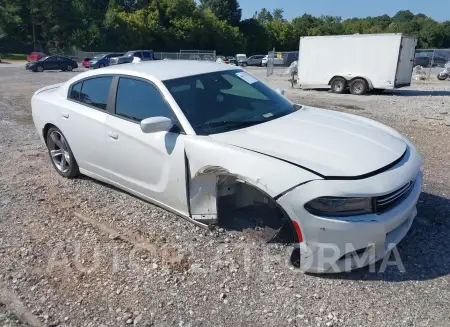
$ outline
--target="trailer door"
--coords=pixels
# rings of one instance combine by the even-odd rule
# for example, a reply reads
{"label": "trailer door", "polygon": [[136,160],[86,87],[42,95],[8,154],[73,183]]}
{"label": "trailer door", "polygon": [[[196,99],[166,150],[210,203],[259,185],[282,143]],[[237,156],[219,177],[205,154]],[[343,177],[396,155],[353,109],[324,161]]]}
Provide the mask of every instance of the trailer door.
{"label": "trailer door", "polygon": [[397,65],[397,69],[395,83],[395,87],[407,86],[411,83],[415,51],[417,43],[417,39],[410,37],[402,37],[401,42],[400,48],[399,59]]}

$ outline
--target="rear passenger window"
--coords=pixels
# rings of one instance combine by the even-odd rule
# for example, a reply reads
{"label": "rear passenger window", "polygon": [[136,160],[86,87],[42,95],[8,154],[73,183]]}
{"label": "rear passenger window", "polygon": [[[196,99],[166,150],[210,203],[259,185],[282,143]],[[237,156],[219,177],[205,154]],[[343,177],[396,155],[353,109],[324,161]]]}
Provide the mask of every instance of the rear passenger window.
{"label": "rear passenger window", "polygon": [[170,107],[156,87],[144,81],[121,77],[119,80],[116,101],[116,114],[125,118],[140,122],[143,119],[152,117],[161,116],[173,119],[173,114]]}
{"label": "rear passenger window", "polygon": [[140,52],[135,52],[134,55],[134,57],[138,57],[138,58],[142,59],[142,53]]}
{"label": "rear passenger window", "polygon": [[74,100],[79,101],[80,97],[82,82],[78,82],[72,86],[70,91],[69,98]]}
{"label": "rear passenger window", "polygon": [[146,59],[150,59],[151,57],[150,52],[146,51],[148,52],[143,52],[143,57]]}
{"label": "rear passenger window", "polygon": [[80,97],[79,101],[103,110],[106,110],[109,94],[112,77],[100,77],[84,80],[82,85]]}

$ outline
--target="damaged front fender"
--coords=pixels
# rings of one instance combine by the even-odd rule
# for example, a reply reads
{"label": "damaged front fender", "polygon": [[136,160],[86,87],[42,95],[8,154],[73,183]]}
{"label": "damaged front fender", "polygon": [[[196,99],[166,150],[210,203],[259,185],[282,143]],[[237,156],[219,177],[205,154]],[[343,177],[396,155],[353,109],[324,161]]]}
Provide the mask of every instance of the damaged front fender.
{"label": "damaged front fender", "polygon": [[233,188],[236,182],[248,184],[270,197],[274,198],[278,195],[298,185],[314,179],[318,179],[318,176],[289,163],[265,155],[213,140],[206,136],[199,136],[191,137],[187,136],[185,140],[185,151],[187,162],[187,188],[189,196],[190,214],[193,219],[207,223],[213,223],[217,221],[217,199],[225,193],[234,192]]}

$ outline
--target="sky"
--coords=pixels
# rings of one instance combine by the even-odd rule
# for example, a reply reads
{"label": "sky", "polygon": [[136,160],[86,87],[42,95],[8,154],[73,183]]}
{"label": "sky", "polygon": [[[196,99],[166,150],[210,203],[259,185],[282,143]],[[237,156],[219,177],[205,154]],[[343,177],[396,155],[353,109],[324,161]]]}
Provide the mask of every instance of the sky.
{"label": "sky", "polygon": [[349,18],[357,17],[378,16],[386,14],[392,16],[400,10],[410,10],[415,14],[422,13],[438,21],[450,20],[450,0],[372,0],[299,0],[239,0],[240,5],[243,13],[243,18],[247,18],[252,17],[255,11],[265,8],[272,10],[275,8],[280,8],[284,9],[284,17],[290,20],[305,13],[315,16],[325,15],[340,16],[344,19]]}

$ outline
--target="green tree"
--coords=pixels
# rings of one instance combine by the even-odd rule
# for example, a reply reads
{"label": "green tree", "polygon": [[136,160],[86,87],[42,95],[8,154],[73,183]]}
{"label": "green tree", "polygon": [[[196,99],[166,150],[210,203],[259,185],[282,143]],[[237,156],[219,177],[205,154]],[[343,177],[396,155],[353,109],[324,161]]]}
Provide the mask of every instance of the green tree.
{"label": "green tree", "polygon": [[213,14],[220,20],[224,20],[233,26],[237,26],[241,19],[242,11],[237,0],[200,0],[201,8],[204,9],[210,9]]}

